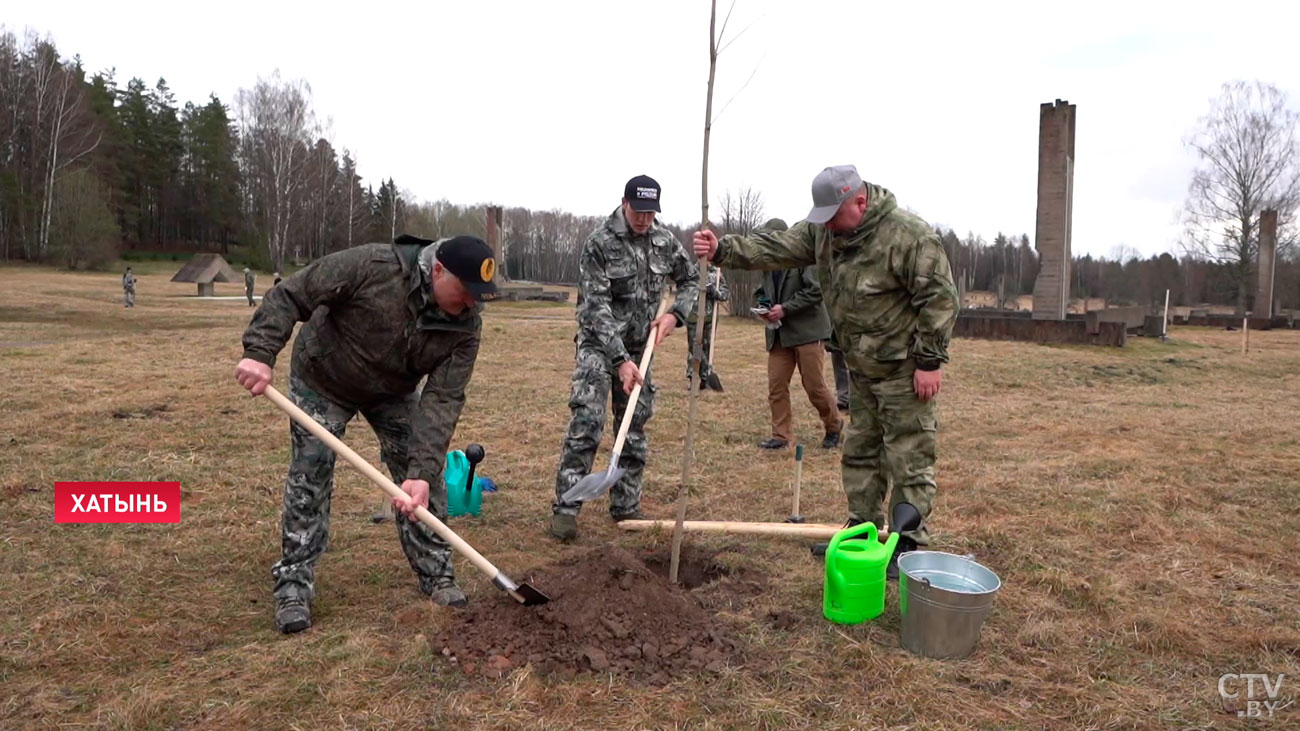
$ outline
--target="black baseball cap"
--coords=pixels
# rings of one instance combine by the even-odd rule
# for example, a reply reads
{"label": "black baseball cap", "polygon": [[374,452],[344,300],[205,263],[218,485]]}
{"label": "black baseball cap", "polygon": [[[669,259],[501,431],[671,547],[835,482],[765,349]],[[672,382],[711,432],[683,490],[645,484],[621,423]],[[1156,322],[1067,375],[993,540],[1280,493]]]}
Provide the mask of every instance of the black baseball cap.
{"label": "black baseball cap", "polygon": [[438,245],[435,256],[445,269],[458,278],[463,284],[468,292],[481,302],[496,299],[498,295],[498,288],[494,282],[496,265],[491,247],[483,240],[472,236],[462,235],[445,240]]}
{"label": "black baseball cap", "polygon": [[661,188],[657,181],[645,175],[639,175],[629,180],[625,186],[624,199],[631,205],[632,209],[639,212],[650,211],[661,212],[660,201]]}

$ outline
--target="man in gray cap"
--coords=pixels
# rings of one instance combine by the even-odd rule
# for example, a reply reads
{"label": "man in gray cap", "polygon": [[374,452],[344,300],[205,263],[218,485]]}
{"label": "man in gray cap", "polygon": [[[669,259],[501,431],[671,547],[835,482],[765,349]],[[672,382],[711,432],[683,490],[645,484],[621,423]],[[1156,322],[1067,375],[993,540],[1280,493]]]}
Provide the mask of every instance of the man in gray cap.
{"label": "man in gray cap", "polygon": [[[931,225],[899,207],[890,190],[863,182],[854,166],[826,167],[812,182],[813,207],[806,219],[785,232],[758,231],[747,237],[728,235],[719,240],[712,231],[700,230],[693,237],[694,253],[722,266],[744,269],[773,270],[815,265],[838,348],[843,350],[850,377],[850,425],[843,445],[842,478],[847,497],[850,526],[869,520],[883,527],[885,495],[891,478],[894,485],[889,507],[906,500],[928,517],[936,489],[934,471],[937,425],[933,400],[941,388],[941,365],[948,361],[948,345],[960,305],[947,256]],[[888,572],[897,577],[896,555],[930,543],[925,526],[903,534]]]}

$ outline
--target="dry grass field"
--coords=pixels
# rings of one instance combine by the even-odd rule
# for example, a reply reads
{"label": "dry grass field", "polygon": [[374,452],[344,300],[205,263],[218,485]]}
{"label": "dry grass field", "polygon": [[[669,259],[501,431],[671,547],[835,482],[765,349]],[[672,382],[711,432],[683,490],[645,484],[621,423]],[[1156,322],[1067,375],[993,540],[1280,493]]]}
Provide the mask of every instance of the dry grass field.
{"label": "dry grass field", "polygon": [[[1124,350],[957,340],[940,398],[940,490],[931,524],[937,550],[972,554],[1005,582],[973,657],[952,663],[916,658],[899,647],[895,588],[884,617],[843,628],[820,618],[822,566],[801,541],[689,535],[687,541],[733,573],[689,591],[745,642],[744,662],[658,686],[596,672],[564,680],[516,666],[503,678],[469,677],[443,660],[430,641],[449,618],[420,595],[391,528],[367,521],[381,493],[339,462],[329,551],[319,564],[314,628],[287,638],[272,630],[269,568],[278,556],[279,495],[288,456],[287,420],[268,402],[248,397],[231,378],[250,310],[240,299],[199,301],[161,265],[143,265],[135,309],[123,309],[117,276],[0,267],[0,728],[858,729],[1239,727],[1238,707],[1219,698],[1218,678],[1225,673],[1285,673],[1284,697],[1300,690],[1300,332],[1252,332],[1249,355],[1241,356],[1239,333],[1175,328],[1168,343],[1137,338]],[[502,303],[487,311],[481,356],[453,447],[480,441],[488,451],[480,471],[500,485],[479,518],[453,518],[453,527],[508,573],[517,574],[600,546],[663,547],[664,536],[620,534],[599,502],[582,513],[580,541],[563,547],[544,536],[567,405],[574,332],[569,306]],[[703,395],[691,519],[782,520],[788,513],[792,455],[760,453],[753,444],[768,433],[761,326],[727,319],[719,327],[718,368],[728,392]],[[184,494],[180,525],[55,525],[52,486],[58,480],[179,480]],[[680,331],[657,353],[658,396],[644,509],[654,517],[672,517],[688,408]],[[803,471],[803,511],[814,523],[843,520],[837,453],[818,449],[821,430],[795,379],[796,429],[809,448]],[[498,599],[491,584],[459,558],[457,569],[472,603]],[[377,464],[377,442],[364,422],[354,422],[346,440]],[[1278,710],[1276,728],[1300,723],[1300,706]],[[218,294],[240,295],[242,285],[218,285]],[[608,437],[596,461],[607,463]]]}

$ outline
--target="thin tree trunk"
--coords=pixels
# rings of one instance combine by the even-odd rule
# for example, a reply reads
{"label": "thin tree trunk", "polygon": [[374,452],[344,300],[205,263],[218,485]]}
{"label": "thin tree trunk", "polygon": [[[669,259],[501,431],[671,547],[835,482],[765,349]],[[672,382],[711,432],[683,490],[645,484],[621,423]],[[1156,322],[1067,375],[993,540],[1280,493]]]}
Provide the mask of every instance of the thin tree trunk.
{"label": "thin tree trunk", "polygon": [[[677,583],[687,499],[691,481],[691,470],[694,453],[694,440],[699,404],[699,390],[703,379],[699,369],[702,359],[709,261],[701,256],[699,260],[698,284],[699,290],[696,308],[697,324],[691,350],[691,367],[695,377],[691,379],[690,403],[687,430],[684,445],[681,480],[677,498],[676,520],[672,537],[669,579],[671,583]],[[712,0],[709,31],[709,72],[707,88],[701,178],[702,183],[701,196],[702,211],[701,228],[708,228],[708,162],[712,115],[712,105],[717,56],[716,19],[716,0]]]}

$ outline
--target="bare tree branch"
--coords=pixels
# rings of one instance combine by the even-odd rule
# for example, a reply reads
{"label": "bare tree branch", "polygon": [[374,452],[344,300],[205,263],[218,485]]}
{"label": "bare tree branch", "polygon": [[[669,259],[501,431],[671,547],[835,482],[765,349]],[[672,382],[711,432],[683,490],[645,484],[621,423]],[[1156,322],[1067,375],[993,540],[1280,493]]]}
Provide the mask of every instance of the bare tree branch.
{"label": "bare tree branch", "polygon": [[1183,217],[1184,229],[1182,248],[1188,255],[1227,264],[1237,287],[1237,307],[1245,311],[1258,252],[1259,212],[1271,208],[1279,213],[1278,249],[1289,249],[1297,238],[1295,214],[1300,204],[1300,141],[1296,138],[1300,123],[1300,114],[1290,108],[1286,95],[1275,87],[1261,82],[1247,83],[1239,81],[1225,84],[1219,98],[1213,101],[1209,112],[1201,118],[1187,145],[1201,160],[1190,181]]}

